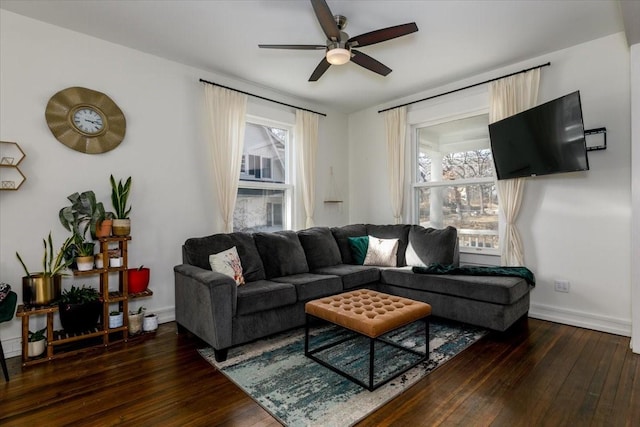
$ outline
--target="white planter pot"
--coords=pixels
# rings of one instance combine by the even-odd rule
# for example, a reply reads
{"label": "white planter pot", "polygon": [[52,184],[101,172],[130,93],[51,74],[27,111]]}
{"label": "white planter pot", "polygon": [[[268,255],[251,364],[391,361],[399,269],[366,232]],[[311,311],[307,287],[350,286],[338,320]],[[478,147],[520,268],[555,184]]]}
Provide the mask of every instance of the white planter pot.
{"label": "white planter pot", "polygon": [[116,315],[109,315],[109,328],[117,328],[123,326],[123,313],[121,312]]}
{"label": "white planter pot", "polygon": [[94,259],[93,254],[92,256],[84,257],[77,257],[76,260],[77,267],[78,271],[85,271],[92,270],[94,266]]}
{"label": "white planter pot", "polygon": [[44,353],[46,346],[46,341],[47,340],[43,339],[42,340],[33,342],[28,342],[28,357],[35,357],[39,356]]}
{"label": "white planter pot", "polygon": [[98,254],[96,254],[94,258],[95,260],[95,265],[97,269],[101,269],[104,268],[103,257],[102,253]]}
{"label": "white planter pot", "polygon": [[145,316],[143,320],[143,331],[147,332],[150,331],[155,331],[158,327],[158,319],[156,315],[154,314],[145,315]]}
{"label": "white planter pot", "polygon": [[123,264],[123,258],[121,257],[117,257],[119,258],[111,258],[109,259],[109,263],[110,267],[121,267]]}

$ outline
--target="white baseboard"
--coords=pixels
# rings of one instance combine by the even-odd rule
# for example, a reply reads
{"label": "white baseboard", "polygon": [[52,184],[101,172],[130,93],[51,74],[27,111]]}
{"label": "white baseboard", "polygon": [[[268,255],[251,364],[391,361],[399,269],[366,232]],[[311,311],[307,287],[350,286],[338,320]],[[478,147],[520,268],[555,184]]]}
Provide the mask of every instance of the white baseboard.
{"label": "white baseboard", "polygon": [[[2,340],[2,345],[4,352],[6,358],[21,356],[22,352],[22,347],[21,345],[22,341],[21,337],[17,337],[13,338]],[[175,307],[165,307],[167,308],[158,309],[152,310],[158,317],[158,322],[161,324],[170,322],[175,320]]]}
{"label": "white baseboard", "polygon": [[529,317],[544,320],[610,333],[630,337],[631,335],[631,319],[624,319],[607,316],[598,315],[591,313],[563,308],[539,304],[531,303],[529,313]]}

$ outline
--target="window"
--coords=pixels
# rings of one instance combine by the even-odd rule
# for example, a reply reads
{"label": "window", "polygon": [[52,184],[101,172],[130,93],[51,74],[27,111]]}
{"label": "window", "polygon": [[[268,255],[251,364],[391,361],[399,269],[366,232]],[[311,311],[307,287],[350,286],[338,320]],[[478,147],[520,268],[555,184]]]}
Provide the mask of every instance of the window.
{"label": "window", "polygon": [[290,227],[292,215],[292,202],[293,186],[289,184],[291,174],[289,170],[290,146],[289,137],[291,129],[285,126],[256,119],[252,119],[246,123],[244,145],[236,204],[234,212],[234,231],[254,232],[259,231],[275,231]]}
{"label": "window", "polygon": [[416,128],[416,174],[414,184],[416,215],[419,224],[427,227],[442,228],[451,225],[458,229],[460,251],[471,250],[497,254],[499,241],[498,202],[494,176],[488,129],[488,113],[460,119],[447,121],[432,125]]}

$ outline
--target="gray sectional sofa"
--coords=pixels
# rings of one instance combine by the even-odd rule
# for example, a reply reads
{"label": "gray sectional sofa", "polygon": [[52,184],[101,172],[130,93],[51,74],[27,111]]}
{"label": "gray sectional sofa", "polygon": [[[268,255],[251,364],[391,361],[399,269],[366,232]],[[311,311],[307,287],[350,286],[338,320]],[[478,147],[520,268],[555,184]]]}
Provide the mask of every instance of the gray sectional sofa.
{"label": "gray sectional sofa", "polygon": [[[299,231],[282,231],[271,233],[228,233],[188,239],[183,246],[183,263],[174,267],[176,320],[180,329],[185,328],[212,346],[219,361],[226,358],[228,348],[305,324],[304,304],[310,300],[359,288],[367,288],[431,303],[433,315],[501,331],[505,330],[528,312],[530,284],[518,277],[415,274],[407,263],[427,265],[434,263],[458,265],[459,261],[457,230],[451,227],[440,230],[405,224],[394,225],[353,224],[342,227],[316,227]],[[386,239],[398,238],[397,267],[381,267],[355,264],[348,238],[368,235]],[[232,277],[211,270],[209,256],[236,246],[246,284],[238,286]]]}

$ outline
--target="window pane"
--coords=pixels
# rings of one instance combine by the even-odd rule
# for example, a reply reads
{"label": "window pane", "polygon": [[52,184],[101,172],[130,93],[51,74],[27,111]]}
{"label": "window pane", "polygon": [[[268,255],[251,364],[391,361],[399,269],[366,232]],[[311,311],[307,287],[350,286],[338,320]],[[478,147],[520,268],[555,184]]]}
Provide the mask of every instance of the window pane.
{"label": "window pane", "polygon": [[494,183],[423,188],[418,189],[419,215],[419,224],[426,227],[443,228],[450,225],[457,228],[459,237],[460,247],[489,248],[498,248],[498,199]]}
{"label": "window pane", "polygon": [[286,148],[288,137],[288,130],[246,122],[243,158],[246,163],[246,168],[241,168],[240,181],[263,181],[281,183],[285,183],[286,177],[285,170],[286,164]]}
{"label": "window pane", "polygon": [[271,190],[240,188],[238,190],[234,214],[234,223],[233,227],[234,231],[254,232],[263,231],[275,231],[283,229],[284,220],[283,216],[285,201],[285,190]]}
{"label": "window pane", "polygon": [[417,182],[424,182],[489,177],[493,177],[493,165],[491,155],[488,128],[488,115],[485,114],[425,127],[417,129],[418,148],[417,169]]}

